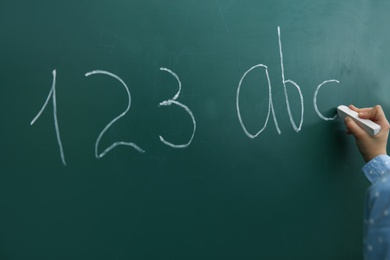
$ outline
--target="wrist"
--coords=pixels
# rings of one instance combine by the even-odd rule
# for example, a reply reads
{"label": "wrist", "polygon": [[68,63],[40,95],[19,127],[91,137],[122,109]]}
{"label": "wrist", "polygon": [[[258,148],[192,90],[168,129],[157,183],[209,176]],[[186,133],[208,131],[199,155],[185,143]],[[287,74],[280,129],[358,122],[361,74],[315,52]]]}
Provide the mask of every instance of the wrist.
{"label": "wrist", "polygon": [[377,157],[383,155],[387,155],[387,154],[386,150],[381,150],[383,151],[378,151],[365,154],[362,154],[365,161],[366,162],[368,162]]}

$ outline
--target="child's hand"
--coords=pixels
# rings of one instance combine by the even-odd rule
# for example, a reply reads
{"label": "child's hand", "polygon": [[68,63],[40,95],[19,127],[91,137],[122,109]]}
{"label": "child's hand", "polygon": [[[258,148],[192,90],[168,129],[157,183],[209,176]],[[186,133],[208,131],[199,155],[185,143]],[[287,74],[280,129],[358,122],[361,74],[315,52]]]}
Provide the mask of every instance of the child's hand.
{"label": "child's hand", "polygon": [[382,110],[381,106],[378,105],[372,108],[365,108],[359,109],[350,104],[349,108],[359,113],[359,118],[369,119],[381,126],[381,131],[377,135],[373,136],[370,135],[358,125],[355,121],[348,117],[345,118],[345,122],[347,129],[347,133],[351,134],[355,137],[357,146],[365,161],[367,162],[379,155],[387,154],[386,148],[389,132],[390,127],[383,110]]}

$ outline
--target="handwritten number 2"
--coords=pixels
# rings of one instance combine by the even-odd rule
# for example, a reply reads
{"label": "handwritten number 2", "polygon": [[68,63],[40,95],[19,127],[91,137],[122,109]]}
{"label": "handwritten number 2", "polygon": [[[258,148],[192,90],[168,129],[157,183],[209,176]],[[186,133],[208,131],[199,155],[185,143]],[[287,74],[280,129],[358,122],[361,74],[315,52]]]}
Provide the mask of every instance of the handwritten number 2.
{"label": "handwritten number 2", "polygon": [[63,150],[60,134],[58,123],[57,114],[56,92],[56,70],[52,70],[53,79],[52,86],[47,98],[44,104],[41,109],[31,122],[30,125],[33,125],[40,116],[46,107],[50,99],[51,98],[52,98],[53,112],[54,118],[54,122],[56,133],[58,143],[61,157],[62,161],[63,164],[66,165],[65,156]]}
{"label": "handwritten number 2", "polygon": [[166,100],[160,103],[159,102],[159,106],[169,106],[173,104],[179,106],[185,110],[190,116],[192,120],[193,124],[193,132],[191,137],[189,141],[185,144],[181,144],[177,145],[165,140],[161,135],[159,137],[161,141],[162,142],[167,145],[173,148],[187,148],[191,143],[193,139],[196,129],[196,122],[193,114],[189,108],[185,105],[178,101],[177,100],[180,94],[181,90],[181,83],[179,78],[174,72],[169,69],[165,68],[160,68],[161,71],[165,71],[169,73],[173,76],[174,76],[178,83],[179,88],[177,93],[176,94],[172,99]]}
{"label": "handwritten number 2", "polygon": [[127,93],[128,97],[128,104],[126,110],[119,115],[115,118],[108,124],[106,125],[99,135],[96,141],[95,146],[95,156],[99,159],[103,157],[110,151],[117,146],[122,145],[128,146],[132,147],[141,153],[145,153],[145,151],[135,144],[136,143],[130,142],[118,141],[114,143],[103,151],[103,152],[99,154],[98,151],[99,144],[102,137],[111,126],[118,120],[124,116],[129,111],[131,104],[131,97],[130,92],[127,86],[123,80],[116,75],[112,73],[106,71],[100,70],[95,70],[85,74],[86,77],[96,74],[102,74],[110,76],[118,80],[124,87]]}

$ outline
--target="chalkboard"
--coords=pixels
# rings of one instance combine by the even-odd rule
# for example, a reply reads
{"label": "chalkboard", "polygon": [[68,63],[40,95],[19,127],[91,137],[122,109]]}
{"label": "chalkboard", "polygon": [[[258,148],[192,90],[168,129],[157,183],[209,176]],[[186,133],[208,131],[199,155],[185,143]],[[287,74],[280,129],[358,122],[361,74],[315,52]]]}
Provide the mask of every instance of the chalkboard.
{"label": "chalkboard", "polygon": [[0,259],[344,259],[362,259],[364,196],[369,183],[359,171],[364,163],[355,146],[354,139],[347,135],[342,121],[334,117],[336,106],[352,104],[363,107],[379,104],[390,114],[390,69],[389,0],[353,0],[349,1],[215,0],[210,1],[174,0],[16,1],[3,0],[0,4],[0,109]]}

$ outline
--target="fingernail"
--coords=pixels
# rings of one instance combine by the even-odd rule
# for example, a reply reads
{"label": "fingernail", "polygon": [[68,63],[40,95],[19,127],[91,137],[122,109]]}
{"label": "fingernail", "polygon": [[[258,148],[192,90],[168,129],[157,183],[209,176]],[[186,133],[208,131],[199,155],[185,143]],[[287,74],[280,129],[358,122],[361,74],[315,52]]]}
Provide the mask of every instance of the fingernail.
{"label": "fingernail", "polygon": [[359,116],[363,116],[367,115],[367,112],[359,112]]}

